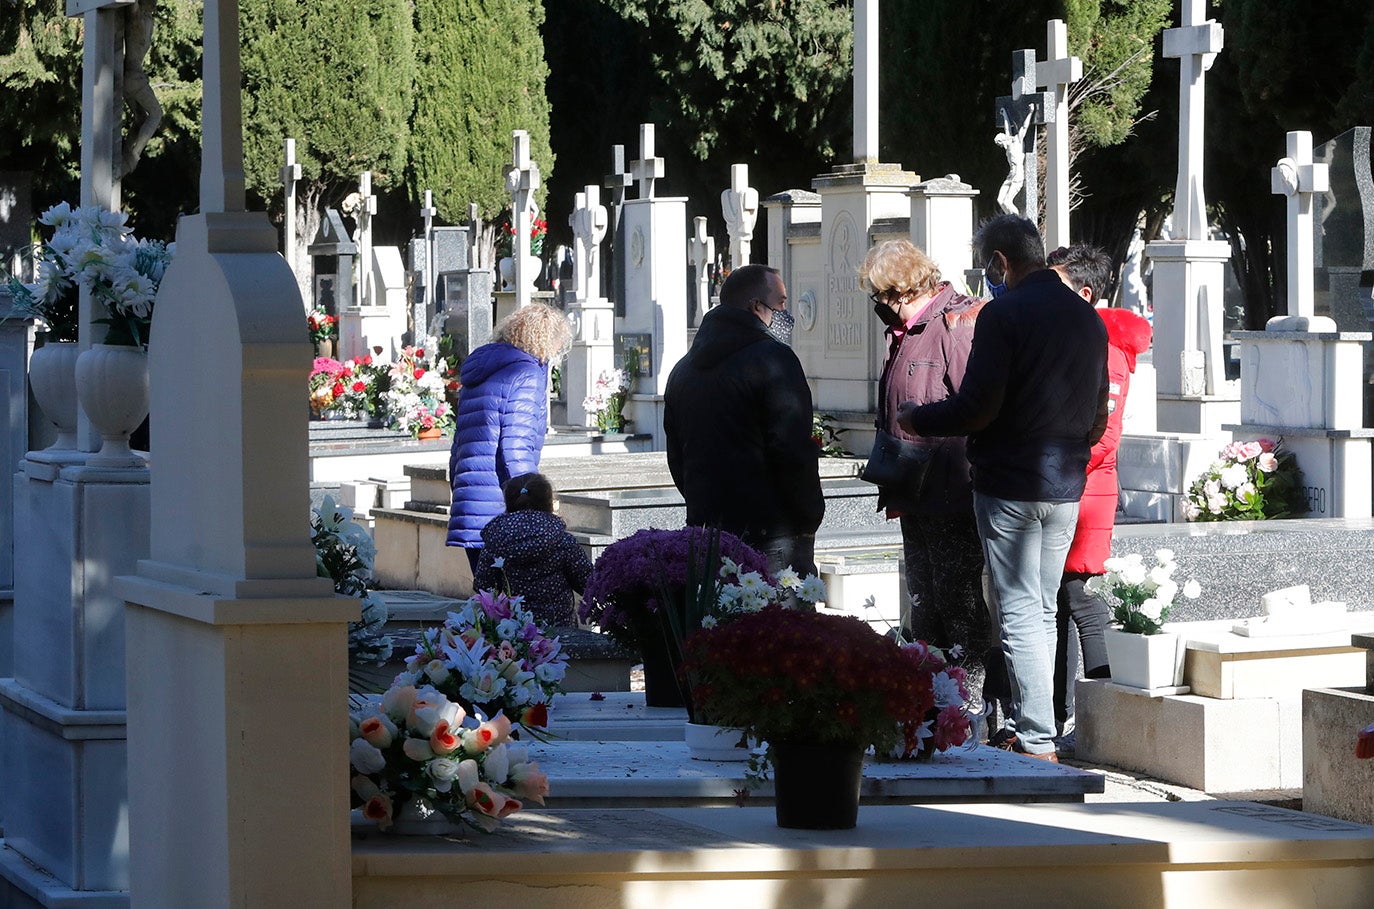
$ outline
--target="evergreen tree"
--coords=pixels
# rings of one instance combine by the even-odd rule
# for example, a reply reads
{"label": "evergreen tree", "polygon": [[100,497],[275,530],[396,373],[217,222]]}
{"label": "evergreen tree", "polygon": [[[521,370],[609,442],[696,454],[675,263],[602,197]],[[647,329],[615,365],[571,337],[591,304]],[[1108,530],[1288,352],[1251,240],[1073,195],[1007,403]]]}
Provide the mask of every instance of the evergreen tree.
{"label": "evergreen tree", "polygon": [[[494,219],[510,206],[503,175],[511,160],[511,135],[518,128],[529,132],[532,159],[538,164],[543,182],[537,197],[542,201],[555,166],[550,143],[550,105],[544,89],[548,71],[539,30],[544,18],[543,0],[415,0],[414,9],[419,91],[411,129],[410,164],[407,177],[412,197],[420,197],[425,189],[432,190],[440,217],[453,223],[466,218],[468,203],[477,203],[482,218]],[[484,244],[489,251],[494,233],[489,222]]]}
{"label": "evergreen tree", "polygon": [[297,185],[298,262],[318,227],[323,208],[334,205],[356,188],[360,172],[371,170],[376,191],[402,183],[414,94],[414,68],[410,3],[406,0],[240,0],[245,172],[249,190],[279,212],[282,193],[280,177],[284,138],[294,138],[303,179]]}

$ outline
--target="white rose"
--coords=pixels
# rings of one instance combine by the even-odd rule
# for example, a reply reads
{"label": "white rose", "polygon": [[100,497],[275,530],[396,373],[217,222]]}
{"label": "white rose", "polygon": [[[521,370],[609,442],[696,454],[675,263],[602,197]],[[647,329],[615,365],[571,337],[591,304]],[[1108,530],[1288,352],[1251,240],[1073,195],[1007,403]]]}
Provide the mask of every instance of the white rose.
{"label": "white rose", "polygon": [[1112,573],[1119,573],[1125,565],[1125,560],[1118,557],[1110,557],[1105,560],[1103,564],[1106,571]]}
{"label": "white rose", "polygon": [[1236,489],[1246,482],[1248,478],[1248,472],[1243,464],[1234,464],[1224,468],[1220,473],[1220,481],[1223,487],[1229,489]]}
{"label": "white rose", "polygon": [[435,789],[440,792],[447,792],[451,789],[453,782],[458,777],[459,762],[450,758],[439,757],[429,762],[426,766],[426,772],[435,783]]}
{"label": "white rose", "polygon": [[1149,581],[1156,586],[1160,586],[1169,581],[1174,569],[1173,565],[1159,565],[1149,570]]}
{"label": "white rose", "polygon": [[1183,585],[1182,592],[1183,596],[1190,599],[1197,599],[1201,593],[1201,588],[1199,582],[1195,580],[1189,580]]}
{"label": "white rose", "polygon": [[509,760],[505,745],[501,744],[489,749],[482,765],[487,780],[498,785],[506,783],[509,773]]}
{"label": "white rose", "polygon": [[361,738],[353,739],[350,749],[350,764],[361,774],[371,774],[381,772],[386,766],[385,758],[380,750]]}
{"label": "white rose", "polygon": [[1155,594],[1155,598],[1164,604],[1168,605],[1172,603],[1178,592],[1178,585],[1171,580],[1167,580],[1160,584]]}
{"label": "white rose", "polygon": [[1181,505],[1181,511],[1186,520],[1192,521],[1199,517],[1202,512],[1201,507],[1191,499],[1184,499]]}
{"label": "white rose", "polygon": [[1159,600],[1153,597],[1145,600],[1139,607],[1139,612],[1144,616],[1152,621],[1157,622],[1161,620],[1164,604]]}
{"label": "white rose", "polygon": [[1131,585],[1140,585],[1144,583],[1148,576],[1148,572],[1144,565],[1138,561],[1128,562],[1122,573],[1122,578],[1125,583]]}
{"label": "white rose", "polygon": [[1155,556],[1156,560],[1162,565],[1169,565],[1175,561],[1175,554],[1173,550],[1166,548],[1156,549]]}

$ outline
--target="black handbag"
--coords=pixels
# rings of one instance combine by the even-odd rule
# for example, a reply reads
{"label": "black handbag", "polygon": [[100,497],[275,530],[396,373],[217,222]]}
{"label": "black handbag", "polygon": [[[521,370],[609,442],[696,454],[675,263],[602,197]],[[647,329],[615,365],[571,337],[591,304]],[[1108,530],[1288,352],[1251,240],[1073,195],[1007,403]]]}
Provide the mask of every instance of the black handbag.
{"label": "black handbag", "polygon": [[930,448],[905,441],[879,428],[868,461],[859,475],[862,480],[915,497],[919,495],[932,459],[933,452]]}

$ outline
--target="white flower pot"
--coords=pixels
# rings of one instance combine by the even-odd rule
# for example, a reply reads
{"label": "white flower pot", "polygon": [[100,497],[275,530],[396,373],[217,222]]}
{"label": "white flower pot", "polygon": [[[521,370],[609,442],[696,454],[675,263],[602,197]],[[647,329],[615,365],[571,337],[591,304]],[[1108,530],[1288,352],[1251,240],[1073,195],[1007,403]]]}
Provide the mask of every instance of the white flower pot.
{"label": "white flower pot", "polygon": [[508,256],[501,258],[498,262],[498,268],[501,281],[501,289],[507,289],[513,286],[514,280],[514,261],[512,257]]}
{"label": "white flower pot", "polygon": [[29,370],[30,385],[35,399],[45,415],[58,429],[58,437],[47,450],[74,450],[77,445],[77,398],[76,365],[80,352],[78,343],[73,342],[49,342],[35,349],[30,359]]}
{"label": "white flower pot", "polygon": [[93,427],[102,434],[102,448],[87,460],[88,465],[106,467],[142,467],[146,460],[129,448],[129,435],[137,429],[149,412],[149,383],[147,351],[137,347],[98,344],[81,354],[76,363],[76,387],[82,408]]}
{"label": "white flower pot", "polygon": [[1176,633],[1167,632],[1151,635],[1128,633],[1110,627],[1105,633],[1105,640],[1111,671],[1111,681],[1123,685],[1144,689],[1180,686],[1183,680],[1184,657],[1186,651],[1184,639]]}
{"label": "white flower pot", "polygon": [[741,743],[744,737],[743,729],[687,722],[684,726],[684,736],[691,758],[696,760],[742,762],[748,760],[751,753],[748,747]]}

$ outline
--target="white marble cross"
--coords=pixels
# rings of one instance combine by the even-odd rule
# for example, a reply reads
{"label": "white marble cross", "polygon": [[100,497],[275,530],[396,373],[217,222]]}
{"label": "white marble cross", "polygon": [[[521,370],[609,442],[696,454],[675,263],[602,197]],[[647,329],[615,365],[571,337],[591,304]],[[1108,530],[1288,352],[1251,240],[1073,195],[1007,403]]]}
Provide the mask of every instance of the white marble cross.
{"label": "white marble cross", "polygon": [[574,209],[568,220],[574,234],[574,287],[576,298],[584,301],[600,299],[600,276],[599,249],[608,229],[608,215],[606,207],[600,203],[600,187],[594,184],[587,184],[583,191],[575,195]]}
{"label": "white marble cross", "polygon": [[640,159],[632,164],[632,174],[639,184],[639,199],[652,199],[654,195],[654,182],[664,177],[664,159],[655,155],[655,126],[651,123],[640,124]]}
{"label": "white marble cross", "polygon": [[1271,171],[1272,193],[1287,196],[1287,316],[1272,318],[1266,327],[1273,330],[1337,330],[1334,321],[1327,319],[1315,320],[1314,291],[1314,229],[1313,194],[1329,192],[1329,166],[1324,163],[1313,163],[1312,133],[1305,131],[1287,132],[1286,154]]}
{"label": "white marble cross", "polygon": [[426,313],[432,313],[435,302],[435,282],[433,236],[433,223],[437,210],[433,203],[433,190],[425,189],[423,199],[423,205],[420,211],[423,225],[423,246],[425,254],[424,271],[424,295],[423,299]]}
{"label": "white marble cross", "polygon": [[[999,144],[1005,144],[1011,171],[1007,180],[1012,181],[1019,177],[1024,188],[1022,215],[1033,222],[1039,221],[1038,186],[1037,126],[1052,123],[1057,111],[1055,94],[1051,92],[1036,92],[1036,69],[1035,50],[1022,49],[1013,52],[1012,80],[1011,95],[996,98],[996,122],[1009,139],[1003,140],[999,137]],[[1017,151],[1010,139],[1021,139],[1019,175],[1014,157]]]}
{"label": "white marble cross", "polygon": [[715,257],[715,249],[714,238],[708,233],[708,219],[704,216],[697,216],[693,222],[693,233],[689,243],[689,259],[694,269],[696,294],[696,323],[698,327],[710,306],[710,292],[711,288],[710,267]]}
{"label": "white marble cross", "polygon": [[1204,240],[1208,238],[1206,208],[1203,190],[1205,74],[1224,45],[1224,28],[1214,20],[1203,21],[1208,0],[1183,0],[1181,27],[1165,30],[1163,37],[1163,56],[1181,59],[1180,84],[1179,169],[1176,188],[1173,222],[1177,238],[1189,240]]}
{"label": "white marble cross", "polygon": [[854,162],[859,164],[879,161],[878,136],[878,65],[879,59],[878,0],[853,0],[853,144]]}
{"label": "white marble cross", "polygon": [[302,175],[301,165],[295,159],[295,138],[284,138],[284,163],[279,173],[283,184],[284,194],[284,206],[283,210],[284,224],[284,257],[292,271],[296,271],[295,253],[296,239],[296,182],[300,180]]}
{"label": "white marble cross", "polygon": [[1069,86],[1082,78],[1082,63],[1079,57],[1069,55],[1066,23],[1055,18],[1047,23],[1047,60],[1036,60],[1035,69],[1036,86],[1053,92],[1055,110],[1053,118],[1047,128],[1045,226],[1044,242],[1047,250],[1070,245],[1069,107],[1068,102]]}
{"label": "white marble cross", "polygon": [[531,302],[539,264],[529,252],[534,209],[534,196],[540,185],[540,173],[537,163],[531,159],[529,133],[524,130],[514,130],[512,136],[512,165],[506,170],[506,187],[512,198],[511,214],[514,233],[512,239],[512,255],[517,308],[522,308]]}
{"label": "white marble cross", "polygon": [[753,231],[757,220],[759,201],[757,190],[749,186],[748,164],[736,164],[731,166],[731,186],[721,193],[722,210],[730,240],[729,252],[731,269],[749,264]]}
{"label": "white marble cross", "polygon": [[371,283],[372,271],[372,232],[371,219],[377,210],[377,200],[372,191],[371,172],[366,170],[360,174],[358,195],[360,199],[355,215],[357,226],[355,242],[358,248],[358,275],[356,304],[360,307],[370,305],[374,302]]}

